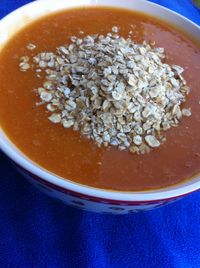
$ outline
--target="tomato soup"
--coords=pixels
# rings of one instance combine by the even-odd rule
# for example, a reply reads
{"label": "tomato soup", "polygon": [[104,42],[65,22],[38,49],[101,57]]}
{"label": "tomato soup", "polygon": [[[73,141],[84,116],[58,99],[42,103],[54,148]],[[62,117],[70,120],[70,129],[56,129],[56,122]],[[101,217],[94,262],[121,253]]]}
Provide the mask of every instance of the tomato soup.
{"label": "tomato soup", "polygon": [[[78,183],[98,188],[125,191],[136,191],[154,189],[170,186],[191,178],[200,172],[200,137],[199,133],[200,119],[200,47],[187,35],[174,27],[147,15],[121,9],[97,7],[93,8],[81,8],[64,11],[47,16],[35,21],[16,34],[6,45],[0,53],[0,123],[3,130],[13,143],[29,158],[40,166],[61,177]],[[171,128],[165,133],[166,141],[159,147],[147,154],[142,155],[132,154],[128,151],[120,151],[113,147],[97,147],[94,142],[81,136],[79,132],[64,128],[60,125],[54,124],[48,120],[48,113],[44,105],[36,106],[39,99],[34,90],[40,86],[42,82],[32,71],[24,73],[19,70],[19,59],[25,55],[32,57],[34,54],[46,51],[55,51],[57,47],[68,42],[70,36],[80,36],[80,31],[86,34],[107,34],[115,24],[120,28],[120,35],[127,37],[131,29],[133,32],[132,37],[135,42],[140,43],[144,41],[155,42],[156,46],[165,48],[168,63],[182,66],[185,70],[183,74],[191,90],[183,106],[191,107],[192,115],[188,118],[184,117],[178,127]],[[31,43],[36,45],[35,51],[27,50],[27,44]]]}

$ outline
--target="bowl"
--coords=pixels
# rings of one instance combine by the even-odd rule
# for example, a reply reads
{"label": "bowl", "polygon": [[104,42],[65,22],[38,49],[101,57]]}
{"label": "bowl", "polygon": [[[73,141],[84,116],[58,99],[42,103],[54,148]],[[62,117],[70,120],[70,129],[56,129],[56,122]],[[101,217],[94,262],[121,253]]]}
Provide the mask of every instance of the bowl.
{"label": "bowl", "polygon": [[[95,212],[119,214],[123,214],[152,209],[174,201],[200,188],[200,177],[196,177],[186,182],[170,187],[152,191],[134,192],[112,191],[99,189],[75,183],[69,180],[65,180],[51,173],[34,163],[23,154],[8,138],[4,132],[0,129],[0,148],[10,159],[18,170],[34,185],[39,188],[45,193],[70,205],[86,210]],[[151,2],[140,0],[135,1],[125,0],[83,0],[65,1],[59,0],[55,1],[47,0],[35,1],[18,9],[7,16],[0,21],[0,50],[15,33],[29,23],[40,17],[60,10],[81,6],[110,6],[126,8],[131,10],[140,11],[171,23],[182,29],[200,41],[200,27],[184,17],[172,11]]]}

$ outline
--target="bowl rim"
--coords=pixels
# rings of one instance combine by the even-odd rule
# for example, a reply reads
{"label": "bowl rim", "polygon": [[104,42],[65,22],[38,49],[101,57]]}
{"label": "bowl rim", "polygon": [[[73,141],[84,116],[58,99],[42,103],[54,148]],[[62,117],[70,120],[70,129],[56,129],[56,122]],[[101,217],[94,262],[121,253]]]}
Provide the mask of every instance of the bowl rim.
{"label": "bowl rim", "polygon": [[[0,131],[0,149],[10,158],[16,163],[24,169],[40,178],[45,181],[62,188],[82,195],[85,195],[101,199],[113,200],[118,201],[125,201],[129,202],[134,201],[147,201],[165,200],[174,198],[185,195],[192,192],[200,189],[200,177],[195,177],[195,180],[188,180],[188,182],[179,183],[173,186],[153,190],[141,191],[124,191],[110,190],[92,187],[74,182],[67,179],[62,178],[52,173],[38,165],[34,162],[26,157],[9,139],[2,129]],[[23,13],[26,10],[31,10],[33,6],[34,8],[39,7],[43,4],[47,3],[52,4],[51,0],[38,0],[27,4],[17,9],[6,16],[0,20],[0,25],[10,20],[17,14]],[[177,17],[182,19],[186,23],[191,25],[196,28],[200,33],[200,28],[198,25],[181,15],[176,12],[154,3],[143,0],[137,0],[137,4],[140,4],[156,8],[159,10],[164,11]],[[80,3],[78,6],[95,6],[113,6],[111,1],[106,5],[104,0],[100,1],[92,0],[79,1],[81,0],[74,0],[73,3]],[[128,5],[133,5],[134,3],[130,3],[130,0],[124,0],[122,8],[129,9]],[[66,1],[65,4],[66,5],[65,9],[69,9]],[[61,2],[63,0],[56,0],[57,3]],[[74,7],[71,4],[69,8]],[[115,5],[116,8],[121,6]],[[75,8],[77,5],[74,5]]]}

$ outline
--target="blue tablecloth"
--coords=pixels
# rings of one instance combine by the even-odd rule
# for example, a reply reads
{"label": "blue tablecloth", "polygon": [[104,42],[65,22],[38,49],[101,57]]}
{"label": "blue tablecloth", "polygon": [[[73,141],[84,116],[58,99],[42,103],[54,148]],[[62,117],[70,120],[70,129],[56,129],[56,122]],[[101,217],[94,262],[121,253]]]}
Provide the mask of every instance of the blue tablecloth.
{"label": "blue tablecloth", "polygon": [[[66,206],[47,197],[29,184],[11,165],[4,155],[0,154],[0,267],[24,268],[35,267],[52,267],[107,268],[175,268],[195,268],[200,267],[200,193],[195,193],[175,203],[159,209],[152,211],[130,215],[121,216],[103,215],[80,211]],[[195,8],[190,0],[155,0],[151,1],[168,7],[184,15],[200,25],[200,12]],[[0,18],[16,8],[30,1],[26,0],[0,0]]]}

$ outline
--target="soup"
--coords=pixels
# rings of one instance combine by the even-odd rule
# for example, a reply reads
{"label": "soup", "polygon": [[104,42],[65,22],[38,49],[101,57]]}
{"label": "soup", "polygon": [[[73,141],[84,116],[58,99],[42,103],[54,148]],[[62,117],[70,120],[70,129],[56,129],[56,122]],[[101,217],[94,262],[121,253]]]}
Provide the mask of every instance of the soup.
{"label": "soup", "polygon": [[[14,144],[28,157],[42,167],[59,176],[78,183],[98,188],[125,191],[136,191],[154,189],[170,186],[191,178],[200,172],[200,137],[199,133],[200,113],[200,94],[198,86],[200,82],[200,48],[190,37],[172,26],[146,15],[122,9],[96,7],[94,8],[83,8],[68,10],[43,17],[29,25],[15,35],[6,45],[0,53],[0,121],[3,130]],[[19,59],[25,55],[31,57],[36,53],[47,51],[55,51],[60,45],[65,44],[70,36],[80,36],[81,31],[85,34],[107,34],[115,24],[120,28],[120,35],[127,37],[132,28],[133,33],[131,37],[136,43],[149,42],[155,42],[157,47],[165,48],[167,59],[167,63],[180,65],[185,69],[184,76],[189,86],[191,91],[182,107],[191,107],[193,115],[188,118],[183,117],[178,127],[169,129],[165,134],[166,140],[160,147],[145,154],[131,154],[128,150],[120,151],[112,146],[98,148],[92,140],[85,139],[79,132],[64,128],[60,125],[54,124],[48,120],[48,113],[43,105],[35,106],[39,99],[34,90],[41,86],[41,79],[35,76],[32,70],[25,73],[19,70]],[[36,44],[35,50],[27,50],[27,44]]]}

